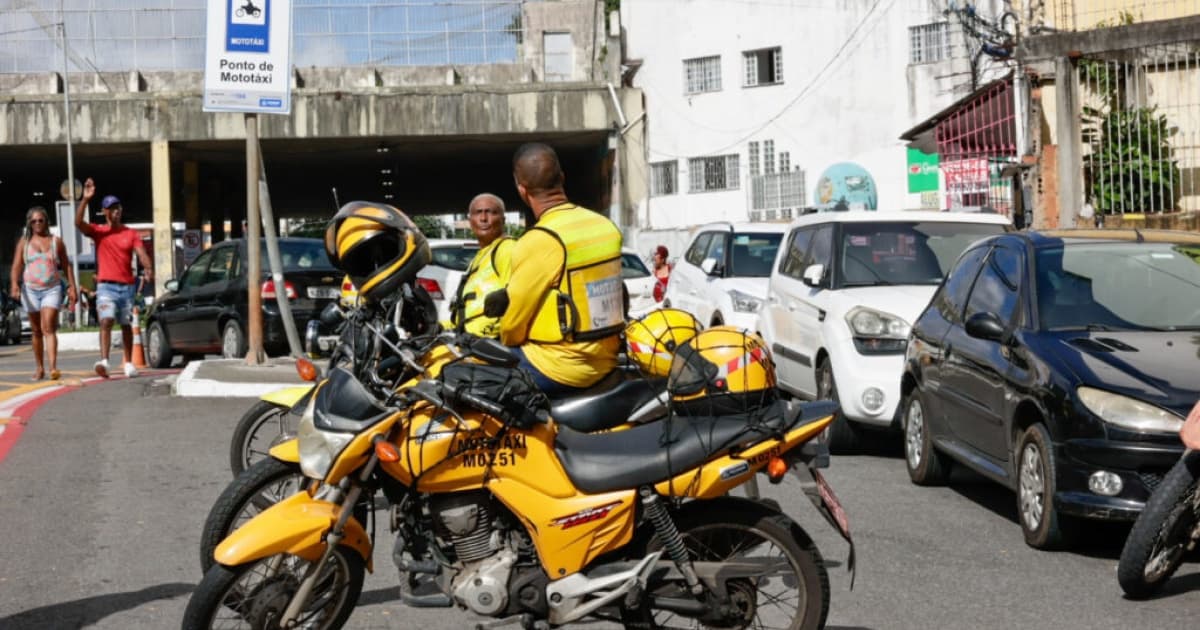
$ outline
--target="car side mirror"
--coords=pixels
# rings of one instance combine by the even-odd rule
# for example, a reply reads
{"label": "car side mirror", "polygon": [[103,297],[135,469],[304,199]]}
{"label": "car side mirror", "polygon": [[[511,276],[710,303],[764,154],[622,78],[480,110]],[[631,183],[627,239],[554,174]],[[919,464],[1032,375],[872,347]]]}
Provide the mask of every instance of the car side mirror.
{"label": "car side mirror", "polygon": [[707,275],[715,275],[719,273],[717,258],[706,258],[700,265],[701,270]]}
{"label": "car side mirror", "polygon": [[965,322],[965,328],[966,332],[969,336],[981,339],[999,342],[1002,340],[1005,334],[1005,328],[998,316],[993,313],[987,312],[972,314]]}
{"label": "car side mirror", "polygon": [[802,275],[803,282],[810,287],[818,288],[822,288],[825,272],[825,266],[822,264],[813,264],[806,267]]}
{"label": "car side mirror", "polygon": [[179,279],[172,279],[167,281],[164,285],[165,290],[171,292],[177,292],[179,289]]}

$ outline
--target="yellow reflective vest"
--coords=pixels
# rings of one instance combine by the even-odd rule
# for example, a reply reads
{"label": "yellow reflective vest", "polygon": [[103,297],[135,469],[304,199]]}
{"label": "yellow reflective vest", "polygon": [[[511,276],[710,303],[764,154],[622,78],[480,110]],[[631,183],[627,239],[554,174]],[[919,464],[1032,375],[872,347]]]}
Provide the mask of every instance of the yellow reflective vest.
{"label": "yellow reflective vest", "polygon": [[535,343],[554,343],[596,340],[618,334],[624,327],[621,259],[622,235],[613,223],[604,216],[586,209],[573,205],[547,212],[532,229],[548,233],[562,245],[565,255],[559,285],[543,297],[529,330],[528,340]]}
{"label": "yellow reflective vest", "polygon": [[451,320],[456,329],[461,324],[465,331],[478,336],[487,337],[497,337],[499,333],[499,318],[484,316],[484,300],[491,292],[506,288],[511,270],[511,254],[516,241],[509,236],[501,236],[476,254],[460,282],[451,315]]}

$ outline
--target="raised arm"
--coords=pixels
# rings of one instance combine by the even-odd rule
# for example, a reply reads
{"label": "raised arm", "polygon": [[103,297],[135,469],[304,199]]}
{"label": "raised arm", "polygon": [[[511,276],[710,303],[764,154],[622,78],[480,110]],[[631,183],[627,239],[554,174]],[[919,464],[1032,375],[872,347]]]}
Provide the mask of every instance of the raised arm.
{"label": "raised arm", "polygon": [[10,273],[10,296],[14,299],[20,299],[20,280],[24,267],[24,252],[26,244],[26,239],[21,237],[16,247]]}
{"label": "raised arm", "polygon": [[86,214],[86,209],[95,192],[94,182],[92,178],[88,178],[84,184],[81,200],[77,208],[75,216],[75,224],[81,233],[89,237],[93,237],[95,233],[94,227],[87,221]]}

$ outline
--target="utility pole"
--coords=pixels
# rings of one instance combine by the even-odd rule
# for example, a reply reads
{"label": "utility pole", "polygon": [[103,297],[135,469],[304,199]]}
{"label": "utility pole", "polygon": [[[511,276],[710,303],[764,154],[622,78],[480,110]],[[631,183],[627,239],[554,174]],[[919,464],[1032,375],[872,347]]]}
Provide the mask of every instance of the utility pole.
{"label": "utility pole", "polygon": [[[62,39],[63,61],[63,82],[64,104],[65,139],[67,162],[67,181],[69,200],[71,204],[77,203],[73,165],[72,131],[69,92],[68,57],[68,46],[65,19],[65,11],[60,1],[60,28]],[[75,235],[74,241],[71,245],[73,277],[77,286],[81,289],[79,282],[79,240],[78,230],[72,230]],[[80,299],[78,293],[72,307],[74,316],[73,320],[76,328],[80,327],[81,317]]]}
{"label": "utility pole", "polygon": [[[246,238],[247,242],[248,268],[247,275],[248,308],[247,335],[248,347],[245,361],[247,365],[261,365],[265,360],[262,335],[261,258],[261,222],[259,208],[259,177],[260,163],[257,121],[257,115],[253,113],[245,113],[246,142],[247,230]],[[284,290],[284,286],[275,286],[276,291]]]}

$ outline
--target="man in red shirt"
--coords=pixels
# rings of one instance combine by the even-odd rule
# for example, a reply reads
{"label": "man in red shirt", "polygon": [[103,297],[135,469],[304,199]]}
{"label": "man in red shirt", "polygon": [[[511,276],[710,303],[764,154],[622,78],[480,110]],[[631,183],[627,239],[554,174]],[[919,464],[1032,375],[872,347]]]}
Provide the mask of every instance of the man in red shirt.
{"label": "man in red shirt", "polygon": [[122,333],[124,364],[124,372],[127,377],[137,376],[137,371],[132,361],[132,314],[135,284],[132,266],[132,255],[136,253],[142,265],[144,278],[148,282],[152,282],[152,265],[138,232],[122,224],[122,208],[120,200],[111,194],[104,198],[101,205],[106,221],[106,225],[94,225],[86,220],[86,209],[95,192],[94,181],[90,178],[85,182],[81,201],[76,211],[75,224],[81,233],[92,238],[96,246],[96,308],[100,323],[100,346],[101,358],[94,366],[96,373],[106,379],[109,375],[108,359],[111,342],[111,331],[114,321],[119,321]]}

